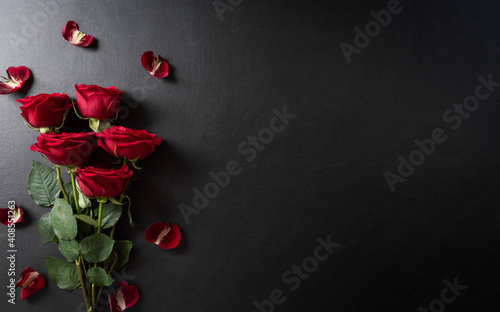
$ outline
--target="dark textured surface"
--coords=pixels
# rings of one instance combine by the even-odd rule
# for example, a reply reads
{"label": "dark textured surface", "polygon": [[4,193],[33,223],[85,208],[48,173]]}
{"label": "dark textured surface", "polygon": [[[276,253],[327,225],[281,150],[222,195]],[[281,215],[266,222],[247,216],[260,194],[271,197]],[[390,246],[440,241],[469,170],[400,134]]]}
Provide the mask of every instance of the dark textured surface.
{"label": "dark textured surface", "polygon": [[[24,127],[15,98],[41,93],[64,92],[75,98],[73,83],[114,86],[126,92],[130,115],[119,124],[135,128],[145,128],[166,140],[152,157],[144,161],[143,182],[131,188],[136,229],[132,231],[123,221],[116,235],[134,241],[134,251],[124,273],[126,280],[139,288],[141,299],[130,311],[258,311],[251,302],[269,299],[271,290],[281,289],[287,298],[274,311],[417,311],[441,296],[445,279],[469,286],[454,301],[445,305],[446,311],[494,311],[498,297],[499,145],[500,94],[494,93],[454,131],[441,119],[444,112],[474,93],[480,75],[500,82],[500,4],[496,1],[401,1],[403,9],[348,65],[338,45],[342,42],[353,44],[354,28],[373,20],[369,12],[387,8],[387,1],[243,1],[220,19],[210,0],[156,1],[61,1],[48,21],[43,20],[42,6],[35,1],[1,1],[0,70],[17,64],[29,67],[33,76],[31,88],[24,94],[0,95],[1,175],[0,205],[13,199],[25,208],[26,218],[17,230],[17,274],[29,265],[47,277],[43,255],[60,256],[55,245],[42,245],[36,226],[38,218],[48,210],[36,206],[27,195],[26,184],[32,160],[44,161],[29,149],[37,134]],[[7,303],[7,295],[0,295],[1,311],[80,311],[81,292],[65,293],[49,281],[46,289],[21,302],[18,294],[16,306]],[[397,173],[398,154],[406,158],[416,147],[414,140],[429,138],[434,128],[443,128],[448,138],[392,193],[383,175],[386,170]],[[193,188],[202,189],[211,179],[208,172],[222,170],[235,159],[243,170],[187,225],[178,207],[182,203],[192,206]],[[237,150],[240,143],[269,125],[274,110],[284,108],[297,117],[250,161]],[[314,254],[318,237],[342,244],[293,292],[281,275]],[[167,252],[143,240],[144,229],[160,219],[180,224],[184,238],[178,248]],[[173,68],[170,78],[156,81],[141,67],[140,55],[150,49],[164,56]],[[62,28],[69,19],[77,22],[81,31],[97,37],[97,46],[86,48],[74,47],[61,37]],[[0,272],[2,289],[6,290],[6,227],[0,227]],[[36,34],[29,38],[23,27],[37,19]]]}

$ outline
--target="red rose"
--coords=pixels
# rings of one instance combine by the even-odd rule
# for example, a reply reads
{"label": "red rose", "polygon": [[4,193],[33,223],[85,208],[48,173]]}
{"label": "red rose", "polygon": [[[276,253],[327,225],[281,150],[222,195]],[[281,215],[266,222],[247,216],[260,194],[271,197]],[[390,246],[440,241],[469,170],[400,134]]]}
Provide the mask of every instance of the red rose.
{"label": "red rose", "polygon": [[120,169],[102,169],[90,167],[83,168],[79,168],[75,173],[76,178],[83,194],[89,197],[115,197],[122,194],[126,188],[134,172],[125,164]]}
{"label": "red rose", "polygon": [[77,100],[79,110],[83,116],[95,119],[103,120],[106,119],[114,119],[118,112],[120,106],[121,96],[124,92],[114,87],[103,88],[96,85],[81,85],[75,84],[75,89]]}
{"label": "red rose", "polygon": [[99,138],[98,145],[110,154],[120,157],[124,157],[130,160],[134,160],[138,159],[141,160],[145,158],[154,151],[156,146],[160,145],[162,139],[159,137],[144,130],[138,130],[130,129],[120,126],[113,126],[107,130],[106,128],[103,132],[96,134]]}
{"label": "red rose", "polygon": [[93,137],[94,133],[64,133],[60,134],[52,132],[48,134],[41,133],[37,138],[37,143],[30,146],[30,149],[35,152],[39,152],[43,154],[53,163],[57,165],[65,165],[80,166],[86,163],[90,158],[95,147],[90,141]]}
{"label": "red rose", "polygon": [[70,100],[67,94],[52,93],[54,94],[40,94],[33,96],[29,96],[23,99],[17,99],[16,102],[23,104],[20,108],[22,111],[21,115],[33,128],[52,127],[61,127],[64,121],[65,113],[74,105]]}

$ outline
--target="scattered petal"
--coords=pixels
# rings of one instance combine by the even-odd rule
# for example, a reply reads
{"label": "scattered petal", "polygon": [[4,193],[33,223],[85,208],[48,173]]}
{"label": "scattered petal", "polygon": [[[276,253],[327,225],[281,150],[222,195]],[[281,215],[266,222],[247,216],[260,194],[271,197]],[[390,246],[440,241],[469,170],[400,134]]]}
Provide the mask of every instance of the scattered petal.
{"label": "scattered petal", "polygon": [[73,21],[68,21],[63,30],[62,35],[64,38],[72,44],[77,46],[81,46],[85,47],[90,45],[93,41],[94,37],[91,36],[83,33],[78,30],[77,24]]}
{"label": "scattered petal", "polygon": [[157,78],[164,78],[168,76],[169,72],[169,66],[167,62],[159,55],[155,58],[153,51],[146,51],[141,57],[142,66],[152,75]]}
{"label": "scattered petal", "polygon": [[0,94],[9,94],[14,92],[21,88],[30,75],[29,69],[24,66],[20,66],[16,67],[9,67],[6,72],[7,72],[8,78],[6,82],[0,82]]}
{"label": "scattered petal", "polygon": [[117,293],[112,293],[108,294],[109,303],[111,312],[120,312],[132,306],[137,302],[139,298],[139,294],[137,288],[133,285],[128,285],[128,283],[124,281],[118,283],[117,287],[118,289]]}
{"label": "scattered petal", "polygon": [[23,210],[20,206],[16,204],[14,209],[12,210],[15,212],[9,214],[10,208],[0,208],[0,222],[7,226],[8,226],[13,223],[17,223],[22,221],[23,215]]}
{"label": "scattered petal", "polygon": [[145,239],[150,242],[158,245],[163,249],[171,249],[176,247],[180,243],[181,237],[180,228],[175,224],[168,223],[161,221],[150,225],[145,232]]}
{"label": "scattered petal", "polygon": [[16,287],[22,287],[21,294],[21,301],[45,287],[45,278],[33,269],[30,267],[26,267],[21,274],[21,279],[16,283]]}

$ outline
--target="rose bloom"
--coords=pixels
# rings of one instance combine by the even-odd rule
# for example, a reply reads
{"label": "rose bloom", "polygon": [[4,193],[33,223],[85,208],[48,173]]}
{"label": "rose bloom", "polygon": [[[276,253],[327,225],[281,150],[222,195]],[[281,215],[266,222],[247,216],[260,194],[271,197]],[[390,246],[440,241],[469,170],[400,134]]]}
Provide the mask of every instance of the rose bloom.
{"label": "rose bloom", "polygon": [[75,84],[75,89],[79,111],[85,117],[87,117],[101,120],[110,119],[114,119],[116,116],[120,106],[121,96],[124,92],[112,87],[103,88],[96,85],[81,85]]}
{"label": "rose bloom", "polygon": [[46,134],[41,133],[37,138],[37,143],[30,146],[30,149],[35,152],[40,152],[53,163],[56,165],[65,165],[80,166],[85,164],[91,157],[96,146],[90,141],[93,137],[95,133],[64,133],[60,134],[53,132]]}
{"label": "rose bloom", "polygon": [[134,172],[125,164],[120,168],[116,169],[103,169],[91,167],[79,168],[75,173],[76,178],[83,194],[89,197],[115,197],[121,195],[126,188]]}
{"label": "rose bloom", "polygon": [[23,99],[17,99],[16,102],[23,104],[20,108],[22,111],[21,115],[33,128],[52,127],[60,127],[63,123],[66,111],[74,105],[70,100],[67,94],[52,93],[54,94],[40,94],[33,96],[29,96]]}
{"label": "rose bloom", "polygon": [[130,129],[120,126],[112,126],[111,128],[106,129],[102,132],[97,134],[98,138],[98,145],[110,154],[120,157],[124,157],[130,160],[143,159],[150,155],[155,150],[156,146],[159,146],[162,140],[161,138],[144,130],[138,130]]}

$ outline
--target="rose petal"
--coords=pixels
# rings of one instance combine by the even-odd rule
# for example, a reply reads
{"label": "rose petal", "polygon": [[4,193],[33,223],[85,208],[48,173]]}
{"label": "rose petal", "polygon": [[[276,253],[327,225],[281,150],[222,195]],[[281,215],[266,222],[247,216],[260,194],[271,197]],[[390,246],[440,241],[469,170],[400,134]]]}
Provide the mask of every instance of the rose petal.
{"label": "rose petal", "polygon": [[139,294],[137,288],[133,285],[128,285],[128,283],[124,281],[117,283],[118,293],[112,293],[108,294],[109,303],[111,312],[120,312],[132,306],[137,302],[139,298]]}
{"label": "rose petal", "polygon": [[[9,226],[9,208],[0,208],[0,222],[7,226]],[[18,204],[15,205],[13,223],[18,223],[22,221],[23,215],[23,210]]]}
{"label": "rose petal", "polygon": [[181,237],[180,228],[175,224],[168,223],[161,221],[150,225],[145,232],[145,239],[150,242],[156,244],[163,249],[171,249],[176,247],[180,243]]}
{"label": "rose petal", "polygon": [[164,78],[168,76],[169,72],[169,66],[167,62],[159,54],[156,59],[152,51],[148,51],[143,53],[141,57],[141,61],[142,65],[146,70],[150,72],[150,74],[157,78]]}
{"label": "rose petal", "polygon": [[30,267],[26,267],[21,274],[22,278],[16,283],[16,287],[22,287],[21,294],[21,301],[45,287],[45,278],[33,269]]}
{"label": "rose petal", "polygon": [[151,72],[153,67],[152,66],[153,63],[155,58],[154,53],[151,51],[147,51],[142,54],[141,59],[142,66],[148,71]]}
{"label": "rose petal", "polygon": [[69,42],[74,45],[78,46],[82,46],[84,47],[89,46],[92,42],[94,38],[94,37],[91,36],[83,33],[78,30],[77,24],[73,21],[68,21],[64,28],[62,32],[62,36]]}
{"label": "rose petal", "polygon": [[30,75],[29,69],[24,66],[19,66],[17,67],[9,67],[7,70],[8,80],[4,82],[0,82],[0,94],[9,94],[16,91],[21,88]]}

